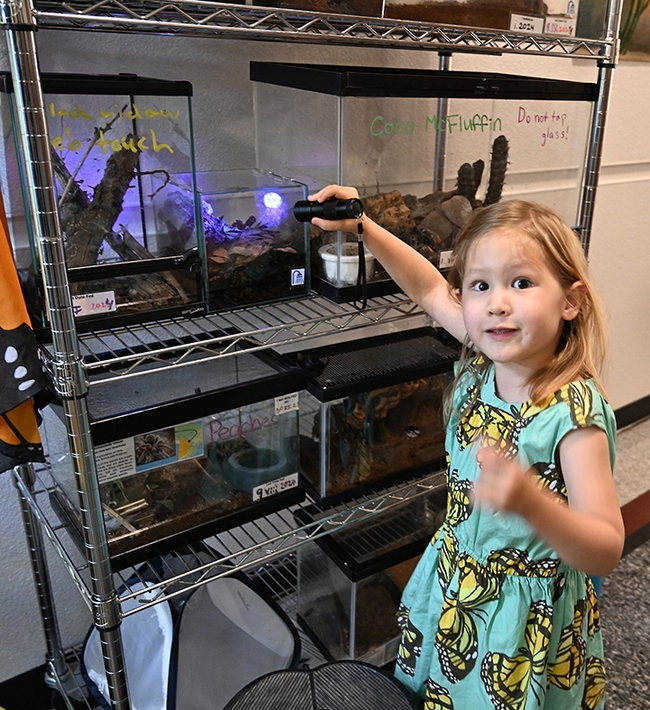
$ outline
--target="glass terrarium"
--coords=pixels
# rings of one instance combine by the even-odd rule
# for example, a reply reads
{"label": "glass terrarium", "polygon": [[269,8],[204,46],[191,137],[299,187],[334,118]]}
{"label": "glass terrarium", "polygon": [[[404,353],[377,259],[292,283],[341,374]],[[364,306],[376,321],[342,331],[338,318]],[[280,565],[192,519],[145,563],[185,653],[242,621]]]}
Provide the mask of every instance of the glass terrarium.
{"label": "glass terrarium", "polygon": [[[259,167],[294,176],[314,191],[333,182],[358,188],[367,215],[410,244],[437,265],[444,268],[456,237],[476,207],[506,198],[522,197],[549,204],[572,226],[577,220],[593,104],[597,94],[595,84],[484,73],[362,67],[330,66],[251,62],[250,75],[255,83],[256,159]],[[357,299],[357,289],[339,276],[348,269],[356,273],[354,264],[336,270],[320,255],[331,251],[340,259],[347,257],[345,243],[357,241],[356,234],[324,232],[311,225],[312,287],[337,302]],[[377,260],[368,270],[368,295],[380,295],[397,289]]]}
{"label": "glass terrarium", "polygon": [[197,182],[202,213],[201,226],[201,238],[206,257],[206,289],[209,310],[221,310],[249,304],[268,302],[306,294],[309,290],[309,264],[307,227],[293,218],[293,204],[306,198],[306,187],[303,183],[262,170],[250,169],[197,173]]}
{"label": "glass terrarium", "polygon": [[[191,103],[192,89],[190,82],[150,79],[128,74],[115,75],[42,74],[42,84],[61,227],[64,234],[68,276],[78,329],[83,331],[98,325],[115,325],[178,315],[193,315],[205,311],[201,261],[194,228],[196,211]],[[179,205],[176,196],[180,185],[186,199]],[[38,274],[39,266],[35,257],[34,268]]]}
{"label": "glass terrarium", "polygon": [[443,393],[451,379],[453,364],[458,355],[457,344],[441,330],[420,328],[410,331],[318,348],[292,355],[308,372],[307,391],[301,397],[300,435],[301,469],[312,497],[322,506],[331,505],[382,485],[398,481],[443,466],[445,453],[442,414]]}
{"label": "glass terrarium", "polygon": [[[299,393],[305,381],[301,370],[266,350],[262,353],[243,353],[219,360],[190,362],[180,369],[153,370],[139,377],[91,384],[88,399],[95,459],[110,555],[114,567],[119,568],[304,500],[304,489],[299,476]],[[80,520],[75,481],[69,453],[51,462],[57,486],[52,500],[67,522],[80,532]]]}
{"label": "glass terrarium", "polygon": [[440,488],[398,505],[299,548],[298,555],[298,618],[301,625],[328,659],[336,660],[350,658],[381,666],[395,658],[399,640],[396,614],[402,592],[421,554],[444,518],[446,503],[446,489],[442,483]]}

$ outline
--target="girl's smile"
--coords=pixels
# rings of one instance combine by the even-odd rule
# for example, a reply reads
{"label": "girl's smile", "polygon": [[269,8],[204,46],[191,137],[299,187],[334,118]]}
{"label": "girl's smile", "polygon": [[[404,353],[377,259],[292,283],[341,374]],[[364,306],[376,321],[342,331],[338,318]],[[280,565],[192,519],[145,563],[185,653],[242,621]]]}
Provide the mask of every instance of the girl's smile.
{"label": "girl's smile", "polygon": [[[489,233],[479,239],[470,249],[460,295],[466,329],[473,344],[495,363],[495,374],[501,397],[510,401],[522,401],[528,398],[527,382],[531,375],[549,363],[557,351],[564,322],[575,317],[580,303],[580,281],[566,289],[551,271],[541,247],[532,238],[513,229],[501,229]],[[510,385],[506,391],[500,386],[507,378]]]}
{"label": "girl's smile", "polygon": [[515,334],[515,329],[506,329],[502,328],[496,329],[488,329],[488,334],[495,340],[503,340],[509,338],[514,332]]}

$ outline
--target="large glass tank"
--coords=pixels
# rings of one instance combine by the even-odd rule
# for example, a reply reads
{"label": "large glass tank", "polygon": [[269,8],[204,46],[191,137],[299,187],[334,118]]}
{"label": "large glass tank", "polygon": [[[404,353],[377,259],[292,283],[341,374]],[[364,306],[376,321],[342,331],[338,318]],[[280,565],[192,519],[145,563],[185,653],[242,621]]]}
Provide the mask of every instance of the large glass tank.
{"label": "large glass tank", "polygon": [[354,659],[381,666],[395,658],[400,636],[396,616],[402,592],[416,565],[420,555],[444,519],[446,507],[446,491],[444,484],[433,491],[383,511],[366,520],[355,523],[300,548],[298,552],[298,621],[329,660]]}
{"label": "large glass tank", "polygon": [[[357,187],[368,215],[409,243],[437,265],[445,266],[444,254],[453,248],[453,241],[476,207],[505,198],[527,198],[550,205],[572,226],[577,222],[586,152],[596,89],[596,84],[482,73],[251,62],[250,74],[255,83],[256,150],[258,167],[296,176],[313,191],[333,182]],[[345,255],[344,242],[356,242],[356,235],[325,233],[310,227],[313,288],[339,301],[348,299],[340,268],[328,272],[318,250],[331,243],[339,258]],[[368,277],[369,295],[384,292],[388,275],[375,260],[373,275]]]}
{"label": "large glass tank", "polygon": [[[191,101],[192,89],[190,82],[149,79],[127,74],[117,76],[60,74],[43,74],[42,84],[60,219],[65,241],[66,260],[75,316],[80,330],[178,315],[194,315],[204,311],[202,268],[194,227],[196,215]],[[172,199],[180,187],[188,197],[180,206]],[[35,272],[40,268],[35,258]]]}
{"label": "large glass tank", "polygon": [[301,469],[309,488],[310,495],[322,506],[332,505],[381,486],[443,467],[445,454],[442,404],[444,392],[451,379],[451,370],[458,354],[455,342],[442,343],[443,332],[429,328],[420,328],[410,331],[318,348],[293,355],[307,372],[307,391],[301,397],[300,435]]}
{"label": "large glass tank", "polygon": [[206,258],[206,289],[209,310],[220,310],[303,295],[309,292],[309,270],[308,234],[306,226],[293,218],[293,204],[306,198],[306,187],[303,183],[262,170],[242,169],[199,173],[197,179],[202,214],[200,235]]}
{"label": "large glass tank", "polygon": [[[110,558],[117,569],[304,500],[304,490],[299,473],[299,393],[305,383],[301,369],[269,351],[258,353],[243,353],[216,360],[188,359],[180,368],[151,369],[135,377],[110,379],[104,372],[98,381],[91,382],[88,401],[95,460]],[[57,484],[52,496],[53,504],[80,543],[80,518],[75,477],[69,451],[51,461],[53,476]],[[48,433],[58,426],[60,438],[66,436],[62,421],[52,417]]]}

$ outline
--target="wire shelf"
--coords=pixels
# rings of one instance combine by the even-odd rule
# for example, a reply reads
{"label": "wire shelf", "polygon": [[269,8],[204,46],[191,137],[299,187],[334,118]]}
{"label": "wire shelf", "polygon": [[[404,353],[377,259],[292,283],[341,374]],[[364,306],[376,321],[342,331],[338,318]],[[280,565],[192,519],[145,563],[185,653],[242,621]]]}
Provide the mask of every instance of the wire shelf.
{"label": "wire shelf", "polygon": [[[114,574],[114,587],[119,590],[122,603],[135,598],[138,602],[135,608],[121,613],[123,618],[155,604],[183,595],[208,582],[239,570],[249,572],[262,569],[271,562],[287,555],[305,543],[341,529],[353,523],[369,519],[378,513],[391,510],[400,504],[444,487],[444,473],[437,470],[416,479],[363,496],[325,511],[321,518],[304,524],[295,519],[298,508],[314,505],[311,501],[272,514],[226,531],[193,545],[187,545],[161,558],[119,571]],[[17,487],[34,512],[85,601],[92,611],[92,597],[87,578],[87,563],[70,539],[49,506],[49,493],[55,488],[47,465],[35,469],[36,485],[30,491],[18,474],[14,475]],[[146,587],[146,600],[139,582]]]}
{"label": "wire shelf", "polygon": [[613,56],[614,41],[515,32],[420,22],[296,10],[285,10],[258,6],[182,0],[172,2],[103,0],[92,2],[77,0],[58,2],[36,1],[34,15],[39,26],[46,28],[74,29],[198,36],[356,45],[449,51],[470,51],[496,54],[515,53],[562,56],[577,56],[594,59]]}
{"label": "wire shelf", "polygon": [[370,519],[365,523],[353,527],[334,535],[334,544],[340,546],[343,551],[357,561],[362,562],[373,558],[385,551],[403,544],[407,541],[417,539],[430,534],[431,524],[439,515],[441,510],[436,501],[429,497],[425,497],[417,508],[411,505],[400,506],[380,517]]}
{"label": "wire shelf", "polygon": [[[319,296],[311,296],[301,299],[189,319],[178,318],[107,329],[78,335],[79,351],[90,383],[95,384],[118,378],[126,378],[159,368],[178,368],[193,364],[198,360],[210,360],[240,354],[244,351],[254,352],[373,326],[398,322],[413,317],[424,318],[423,311],[402,293],[370,300],[366,308],[360,311],[350,304],[337,304]],[[55,380],[57,376],[52,353],[46,348],[43,352],[46,367]]]}

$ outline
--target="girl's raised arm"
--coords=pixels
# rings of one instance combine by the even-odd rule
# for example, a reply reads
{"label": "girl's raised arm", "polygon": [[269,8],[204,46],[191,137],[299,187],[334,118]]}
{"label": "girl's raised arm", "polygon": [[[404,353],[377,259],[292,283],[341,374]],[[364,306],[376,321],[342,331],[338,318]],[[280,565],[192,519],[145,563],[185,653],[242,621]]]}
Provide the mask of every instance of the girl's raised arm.
{"label": "girl's raised arm", "polygon": [[[363,238],[369,249],[397,284],[444,328],[455,337],[462,342],[466,334],[460,303],[450,292],[447,281],[438,270],[424,257],[404,242],[365,216],[363,223],[364,234]],[[359,197],[356,188],[331,185],[310,196],[309,200],[321,202],[333,198],[344,200]],[[311,221],[317,226],[328,231],[339,230],[356,233],[357,227],[355,220],[329,221],[315,218]]]}

